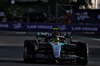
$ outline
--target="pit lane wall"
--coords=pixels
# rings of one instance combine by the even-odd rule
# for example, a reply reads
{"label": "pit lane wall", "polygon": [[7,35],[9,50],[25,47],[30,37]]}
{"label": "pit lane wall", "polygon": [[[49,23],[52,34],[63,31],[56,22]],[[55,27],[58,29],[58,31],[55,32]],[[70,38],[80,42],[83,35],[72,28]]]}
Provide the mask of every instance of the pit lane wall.
{"label": "pit lane wall", "polygon": [[52,32],[53,30],[53,28],[59,28],[59,30],[57,31],[64,32],[82,32],[80,33],[85,32],[89,32],[100,33],[100,25],[84,25],[70,24],[54,23],[26,23],[22,22],[24,23],[16,22],[0,22],[0,31],[22,31],[35,32]]}

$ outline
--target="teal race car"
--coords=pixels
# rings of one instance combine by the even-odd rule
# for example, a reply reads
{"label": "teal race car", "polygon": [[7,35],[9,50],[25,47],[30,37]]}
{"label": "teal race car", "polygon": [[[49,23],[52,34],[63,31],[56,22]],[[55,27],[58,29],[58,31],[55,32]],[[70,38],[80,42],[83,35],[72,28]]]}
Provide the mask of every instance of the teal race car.
{"label": "teal race car", "polygon": [[60,34],[60,33],[56,31],[52,33],[40,33],[38,32],[36,36],[36,39],[32,40],[25,40],[24,45],[24,50],[23,57],[25,62],[31,62],[29,61],[35,62],[37,60],[50,60],[48,61],[52,60],[51,61],[55,60],[59,62],[59,63],[65,61],[72,61],[78,63],[76,64],[86,65],[88,62],[88,47],[87,43],[82,42],[74,40],[72,40],[72,36],[69,32],[69,34],[64,33],[66,34]]}

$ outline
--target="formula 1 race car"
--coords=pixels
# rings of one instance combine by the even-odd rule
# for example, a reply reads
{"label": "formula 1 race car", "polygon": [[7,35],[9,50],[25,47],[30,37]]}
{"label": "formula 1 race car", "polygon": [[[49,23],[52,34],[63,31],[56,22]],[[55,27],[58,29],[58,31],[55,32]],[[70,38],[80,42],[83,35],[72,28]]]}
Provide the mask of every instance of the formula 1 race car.
{"label": "formula 1 race car", "polygon": [[[73,61],[77,63],[78,64],[84,65],[88,63],[88,48],[87,43],[82,42],[78,41],[72,40],[72,38],[71,34],[62,34],[61,36],[61,34],[57,32],[49,33],[40,33],[38,32],[36,36],[36,39],[32,40],[25,40],[24,45],[24,52],[23,57],[25,62],[27,62],[31,61],[35,62],[35,60],[57,60],[58,62],[67,61]],[[42,37],[41,41],[39,38],[40,36],[40,38]]]}

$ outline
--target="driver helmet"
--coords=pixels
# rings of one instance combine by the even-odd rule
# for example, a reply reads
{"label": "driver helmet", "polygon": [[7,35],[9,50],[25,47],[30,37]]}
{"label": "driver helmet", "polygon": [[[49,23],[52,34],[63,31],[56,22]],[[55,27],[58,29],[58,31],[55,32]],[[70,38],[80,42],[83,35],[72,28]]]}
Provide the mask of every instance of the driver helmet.
{"label": "driver helmet", "polygon": [[[60,33],[56,31],[54,31],[53,33],[52,31],[52,36],[60,36]],[[56,38],[52,38],[52,42],[55,42],[60,40],[61,39],[54,37]]]}

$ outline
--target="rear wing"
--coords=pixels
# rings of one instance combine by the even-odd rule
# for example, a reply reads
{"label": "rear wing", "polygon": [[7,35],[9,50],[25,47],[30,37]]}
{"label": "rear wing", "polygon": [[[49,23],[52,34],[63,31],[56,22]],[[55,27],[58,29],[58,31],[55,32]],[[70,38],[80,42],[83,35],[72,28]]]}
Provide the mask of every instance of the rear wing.
{"label": "rear wing", "polygon": [[[52,36],[52,33],[45,32],[43,33],[37,32],[36,36],[37,38],[40,37],[44,38],[47,37]],[[72,34],[70,33],[60,33],[60,35],[65,37],[66,38],[72,38]]]}

